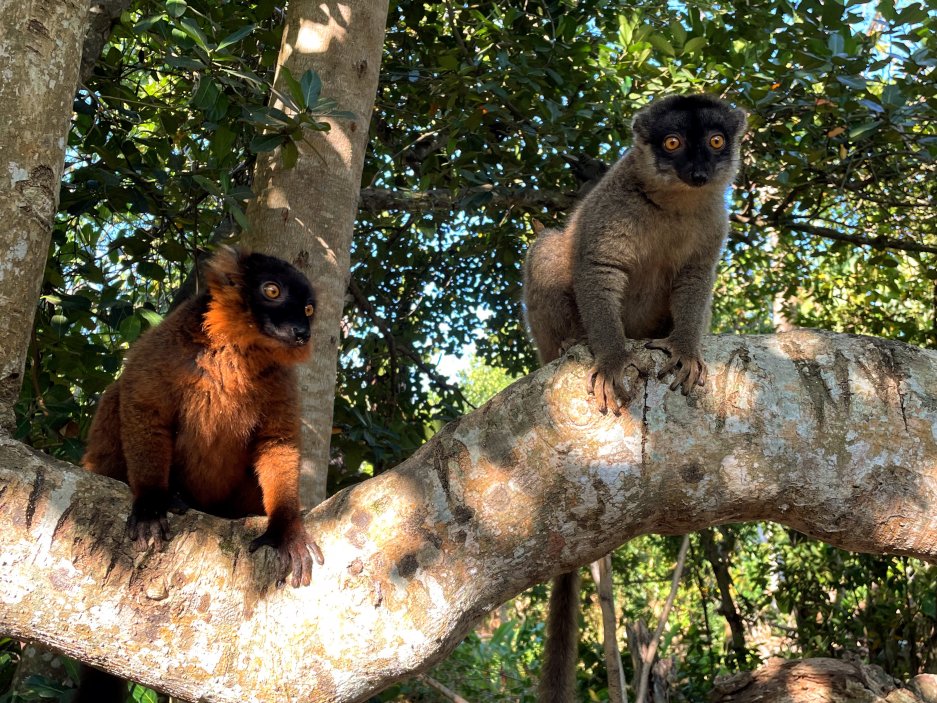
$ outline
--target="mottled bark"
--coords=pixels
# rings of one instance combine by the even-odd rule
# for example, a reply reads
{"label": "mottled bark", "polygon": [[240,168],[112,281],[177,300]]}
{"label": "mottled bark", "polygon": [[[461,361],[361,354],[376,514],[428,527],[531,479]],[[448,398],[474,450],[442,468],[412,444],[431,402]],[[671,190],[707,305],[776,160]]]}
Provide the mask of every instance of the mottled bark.
{"label": "mottled bark", "polygon": [[0,223],[0,335],[0,432],[13,430],[13,407],[20,390],[28,345],[59,195],[67,135],[88,8],[88,0],[19,0],[0,3]]}
{"label": "mottled bark", "polygon": [[[304,507],[318,504],[325,496],[338,350],[339,327],[349,275],[351,238],[358,207],[358,195],[372,109],[377,87],[388,0],[345,0],[336,3],[317,0],[290,0],[279,60],[298,81],[307,69],[315,69],[322,81],[321,96],[334,99],[341,109],[354,113],[350,119],[331,119],[329,132],[310,132],[307,136],[311,144],[300,143],[298,163],[291,169],[282,168],[279,150],[258,155],[253,186],[258,198],[247,208],[250,227],[241,240],[254,249],[286,258],[309,276],[318,297],[312,341],[314,352],[310,362],[299,373],[303,416],[301,497]],[[281,70],[274,83],[280,94],[289,94]],[[274,99],[273,106],[289,111],[283,103]]]}
{"label": "mottled bark", "polygon": [[170,517],[174,537],[165,552],[133,557],[123,531],[129,503],[126,486],[70,468],[7,439],[0,446],[0,631],[36,640],[183,698],[218,703],[264,701],[357,701],[400,678],[426,668],[450,651],[481,615],[533,584],[597,559],[630,538],[647,533],[680,534],[727,522],[771,519],[846,549],[937,558],[937,353],[873,338],[802,331],[776,336],[707,338],[703,344],[711,378],[699,394],[686,398],[652,378],[621,417],[599,414],[583,392],[583,377],[592,360],[582,346],[503,391],[480,409],[449,425],[397,468],[340,493],[317,508],[306,521],[326,556],[308,589],[269,589],[273,557],[267,549],[250,556],[246,546],[263,528],[263,518],[231,522],[195,513]]}

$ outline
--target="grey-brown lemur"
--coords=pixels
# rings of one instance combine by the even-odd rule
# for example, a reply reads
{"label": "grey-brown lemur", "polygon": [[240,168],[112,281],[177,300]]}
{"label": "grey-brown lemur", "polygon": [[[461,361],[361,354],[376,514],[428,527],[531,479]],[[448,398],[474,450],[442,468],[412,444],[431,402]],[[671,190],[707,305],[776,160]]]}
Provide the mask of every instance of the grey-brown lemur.
{"label": "grey-brown lemur", "polygon": [[[685,395],[705,381],[706,371],[700,348],[702,335],[709,330],[715,271],[729,227],[724,193],[738,171],[740,143],[746,121],[746,113],[711,95],[673,95],[655,100],[637,113],[632,121],[633,146],[586,195],[572,212],[564,229],[544,229],[529,250],[524,268],[524,297],[527,321],[542,363],[553,361],[570,342],[586,337],[595,361],[586,378],[587,392],[594,395],[602,413],[610,407],[617,416],[634,391],[623,384],[629,359],[624,340],[650,338],[649,348],[663,350],[671,357],[659,377],[673,373],[672,391],[679,387]],[[574,700],[578,577],[574,572],[557,577],[552,589],[540,702],[567,703]]]}

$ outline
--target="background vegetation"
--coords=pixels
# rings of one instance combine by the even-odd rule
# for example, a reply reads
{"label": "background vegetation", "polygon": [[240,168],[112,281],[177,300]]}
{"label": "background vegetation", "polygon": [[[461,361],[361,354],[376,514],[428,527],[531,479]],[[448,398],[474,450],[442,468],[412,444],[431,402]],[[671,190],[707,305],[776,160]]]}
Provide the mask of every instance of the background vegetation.
{"label": "background vegetation", "polygon": [[[927,347],[937,346],[937,168],[937,8],[920,2],[785,0],[735,3],[566,0],[400,2],[392,3],[353,253],[353,277],[343,329],[330,484],[332,490],[395,465],[447,421],[471,409],[535,364],[519,310],[520,264],[532,234],[531,218],[561,223],[576,194],[597,172],[595,159],[611,163],[628,145],[630,115],[654,96],[675,90],[724,94],[751,113],[742,174],[729,196],[735,220],[717,284],[714,324],[719,333],[768,333],[780,322],[888,337]],[[162,316],[200,249],[238,235],[256,153],[301,137],[299,123],[265,107],[280,37],[281,5],[273,1],[136,0],[117,25],[92,75],[76,94],[66,173],[18,417],[20,436],[38,448],[77,461],[94,401],[118,371],[127,345]],[[846,554],[771,524],[720,528],[709,535],[710,550],[694,535],[690,561],[661,653],[676,658],[671,680],[679,700],[699,700],[718,674],[753,666],[768,656],[859,655],[901,678],[937,669],[937,569],[911,560]],[[545,587],[537,587],[501,610],[431,675],[470,700],[530,701],[542,643]],[[622,622],[657,621],[678,546],[670,538],[648,537],[623,546],[613,557]],[[582,700],[605,700],[605,674],[594,607],[585,608],[579,681]],[[714,569],[729,574],[731,599],[741,618],[744,648],[734,647]],[[311,75],[293,98],[310,106],[305,125],[335,106],[320,100]],[[381,699],[438,700],[438,694],[419,679],[387,692]],[[8,679],[19,650],[0,641],[0,691]],[[34,686],[23,699],[59,696],[59,689]]]}

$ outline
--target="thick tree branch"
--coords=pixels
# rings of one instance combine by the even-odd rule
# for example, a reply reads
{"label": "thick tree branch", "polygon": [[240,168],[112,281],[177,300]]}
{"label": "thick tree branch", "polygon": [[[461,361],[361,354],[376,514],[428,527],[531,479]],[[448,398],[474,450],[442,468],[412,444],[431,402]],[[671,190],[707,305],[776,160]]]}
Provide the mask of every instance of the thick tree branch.
{"label": "thick tree branch", "polygon": [[122,13],[129,8],[132,0],[89,0],[89,24],[83,43],[79,73],[79,83],[85,83],[90,77],[115,24],[119,19]]}
{"label": "thick tree branch", "polygon": [[233,522],[194,513],[171,518],[174,536],[164,553],[132,554],[123,531],[129,503],[127,487],[35,453],[12,440],[0,440],[0,632],[33,639],[186,699],[221,703],[271,700],[358,701],[401,677],[423,670],[450,651],[481,615],[535,582],[598,558],[634,536],[648,533],[679,534],[726,522],[771,519],[847,549],[937,559],[937,353],[878,339],[801,330],[777,336],[708,338],[703,349],[711,371],[708,387],[687,399],[653,377],[622,417],[599,414],[583,392],[583,376],[592,360],[583,346],[513,385],[479,409],[446,427],[398,468],[335,495],[307,519],[327,559],[308,589],[269,588],[272,553],[248,554],[246,545],[264,526],[261,518]]}
{"label": "thick tree branch", "polygon": [[747,225],[753,224],[759,227],[773,226],[781,230],[787,229],[793,231],[834,240],[847,242],[876,249],[893,249],[918,252],[937,253],[937,246],[931,246],[909,241],[885,237],[865,237],[844,233],[832,228],[814,225],[787,218],[782,219],[776,223],[771,223],[760,218],[754,218],[733,214],[729,216],[731,221]]}
{"label": "thick tree branch", "polygon": [[483,201],[489,207],[505,209],[517,206],[528,208],[547,208],[561,212],[573,206],[577,196],[560,191],[544,190],[516,186],[500,187],[486,185],[461,190],[457,192],[447,189],[435,189],[424,191],[407,191],[376,188],[362,188],[358,199],[360,207],[368,211],[401,210],[412,212],[448,212],[458,209],[468,203],[478,204]]}
{"label": "thick tree branch", "polygon": [[300,499],[303,506],[313,506],[325,499],[339,347],[339,332],[350,265],[350,249],[358,205],[356,195],[360,185],[368,139],[368,119],[372,112],[377,89],[388,6],[387,0],[345,0],[341,3],[322,3],[317,0],[291,0],[288,5],[271,106],[291,114],[295,109],[281,97],[290,93],[286,76],[303,76],[307,70],[315,71],[321,81],[321,96],[335,101],[347,115],[319,118],[330,126],[328,131],[309,131],[297,136],[295,166],[287,168],[286,146],[258,154],[252,184],[256,197],[250,201],[246,212],[250,227],[240,235],[244,246],[288,260],[310,279],[316,298],[310,345],[316,352],[298,370],[301,418],[301,455]]}
{"label": "thick tree branch", "polygon": [[[360,191],[359,204],[365,211],[404,210],[410,212],[449,212],[472,204],[477,207],[481,203],[496,209],[508,209],[512,207],[520,207],[532,209],[545,208],[557,213],[570,209],[578,198],[578,194],[513,186],[501,187],[486,185],[463,190],[456,193],[447,189],[437,189],[425,191],[403,191],[375,188],[365,188]],[[734,214],[730,219],[741,224],[763,226],[771,224],[782,230],[787,230],[878,249],[893,249],[918,252],[937,253],[937,247],[906,240],[887,237],[865,237],[846,233],[832,228],[814,225],[787,218],[773,224],[763,219]]]}

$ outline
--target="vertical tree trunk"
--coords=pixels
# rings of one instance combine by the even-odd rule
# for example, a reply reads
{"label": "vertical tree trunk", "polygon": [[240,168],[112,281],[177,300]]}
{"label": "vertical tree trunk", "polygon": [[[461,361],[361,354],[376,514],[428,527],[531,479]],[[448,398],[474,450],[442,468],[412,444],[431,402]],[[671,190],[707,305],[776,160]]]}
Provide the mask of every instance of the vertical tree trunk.
{"label": "vertical tree trunk", "polygon": [[20,391],[28,344],[58,201],[67,136],[88,9],[88,0],[11,0],[0,3],[0,211],[0,311],[0,431],[11,432],[14,426],[13,407]]}
{"label": "vertical tree trunk", "polygon": [[[720,604],[719,611],[725,618],[730,628],[732,641],[732,646],[736,659],[736,666],[740,669],[744,668],[748,659],[748,654],[745,638],[745,627],[731,593],[732,582],[729,570],[729,559],[727,554],[731,552],[732,546],[730,542],[724,551],[716,542],[714,536],[716,527],[699,532],[701,545],[706,558],[711,565],[720,594]],[[723,533],[728,542],[728,535]]]}
{"label": "vertical tree trunk", "polygon": [[628,699],[626,690],[626,686],[617,637],[617,618],[613,592],[611,552],[599,560],[592,562],[589,566],[591,574],[596,586],[603,624],[603,646],[607,669],[608,695],[609,703],[627,703]]}
{"label": "vertical tree trunk", "polygon": [[[318,301],[312,341],[314,350],[311,361],[299,372],[303,420],[302,440],[303,446],[301,493],[305,508],[324,500],[330,443],[340,319],[349,273],[349,255],[371,113],[376,93],[388,0],[348,0],[324,4],[316,0],[293,0],[289,3],[279,62],[298,79],[307,69],[315,69],[322,81],[322,96],[334,99],[341,109],[355,113],[352,119],[330,120],[332,131],[307,135],[315,148],[300,143],[298,164],[288,171],[282,168],[279,151],[259,154],[253,186],[258,196],[247,210],[251,228],[242,239],[251,248],[284,257],[310,276]],[[288,93],[280,70],[275,83],[279,93]],[[287,109],[279,100],[274,99],[275,107]]]}
{"label": "vertical tree trunk", "polygon": [[[0,435],[14,432],[14,407],[21,387],[27,352],[54,220],[64,166],[65,150],[84,39],[89,5],[88,0],[25,0],[0,3],[0,205],[0,335]],[[65,676],[60,657],[38,646],[24,649],[14,685],[33,673],[59,680]]]}

